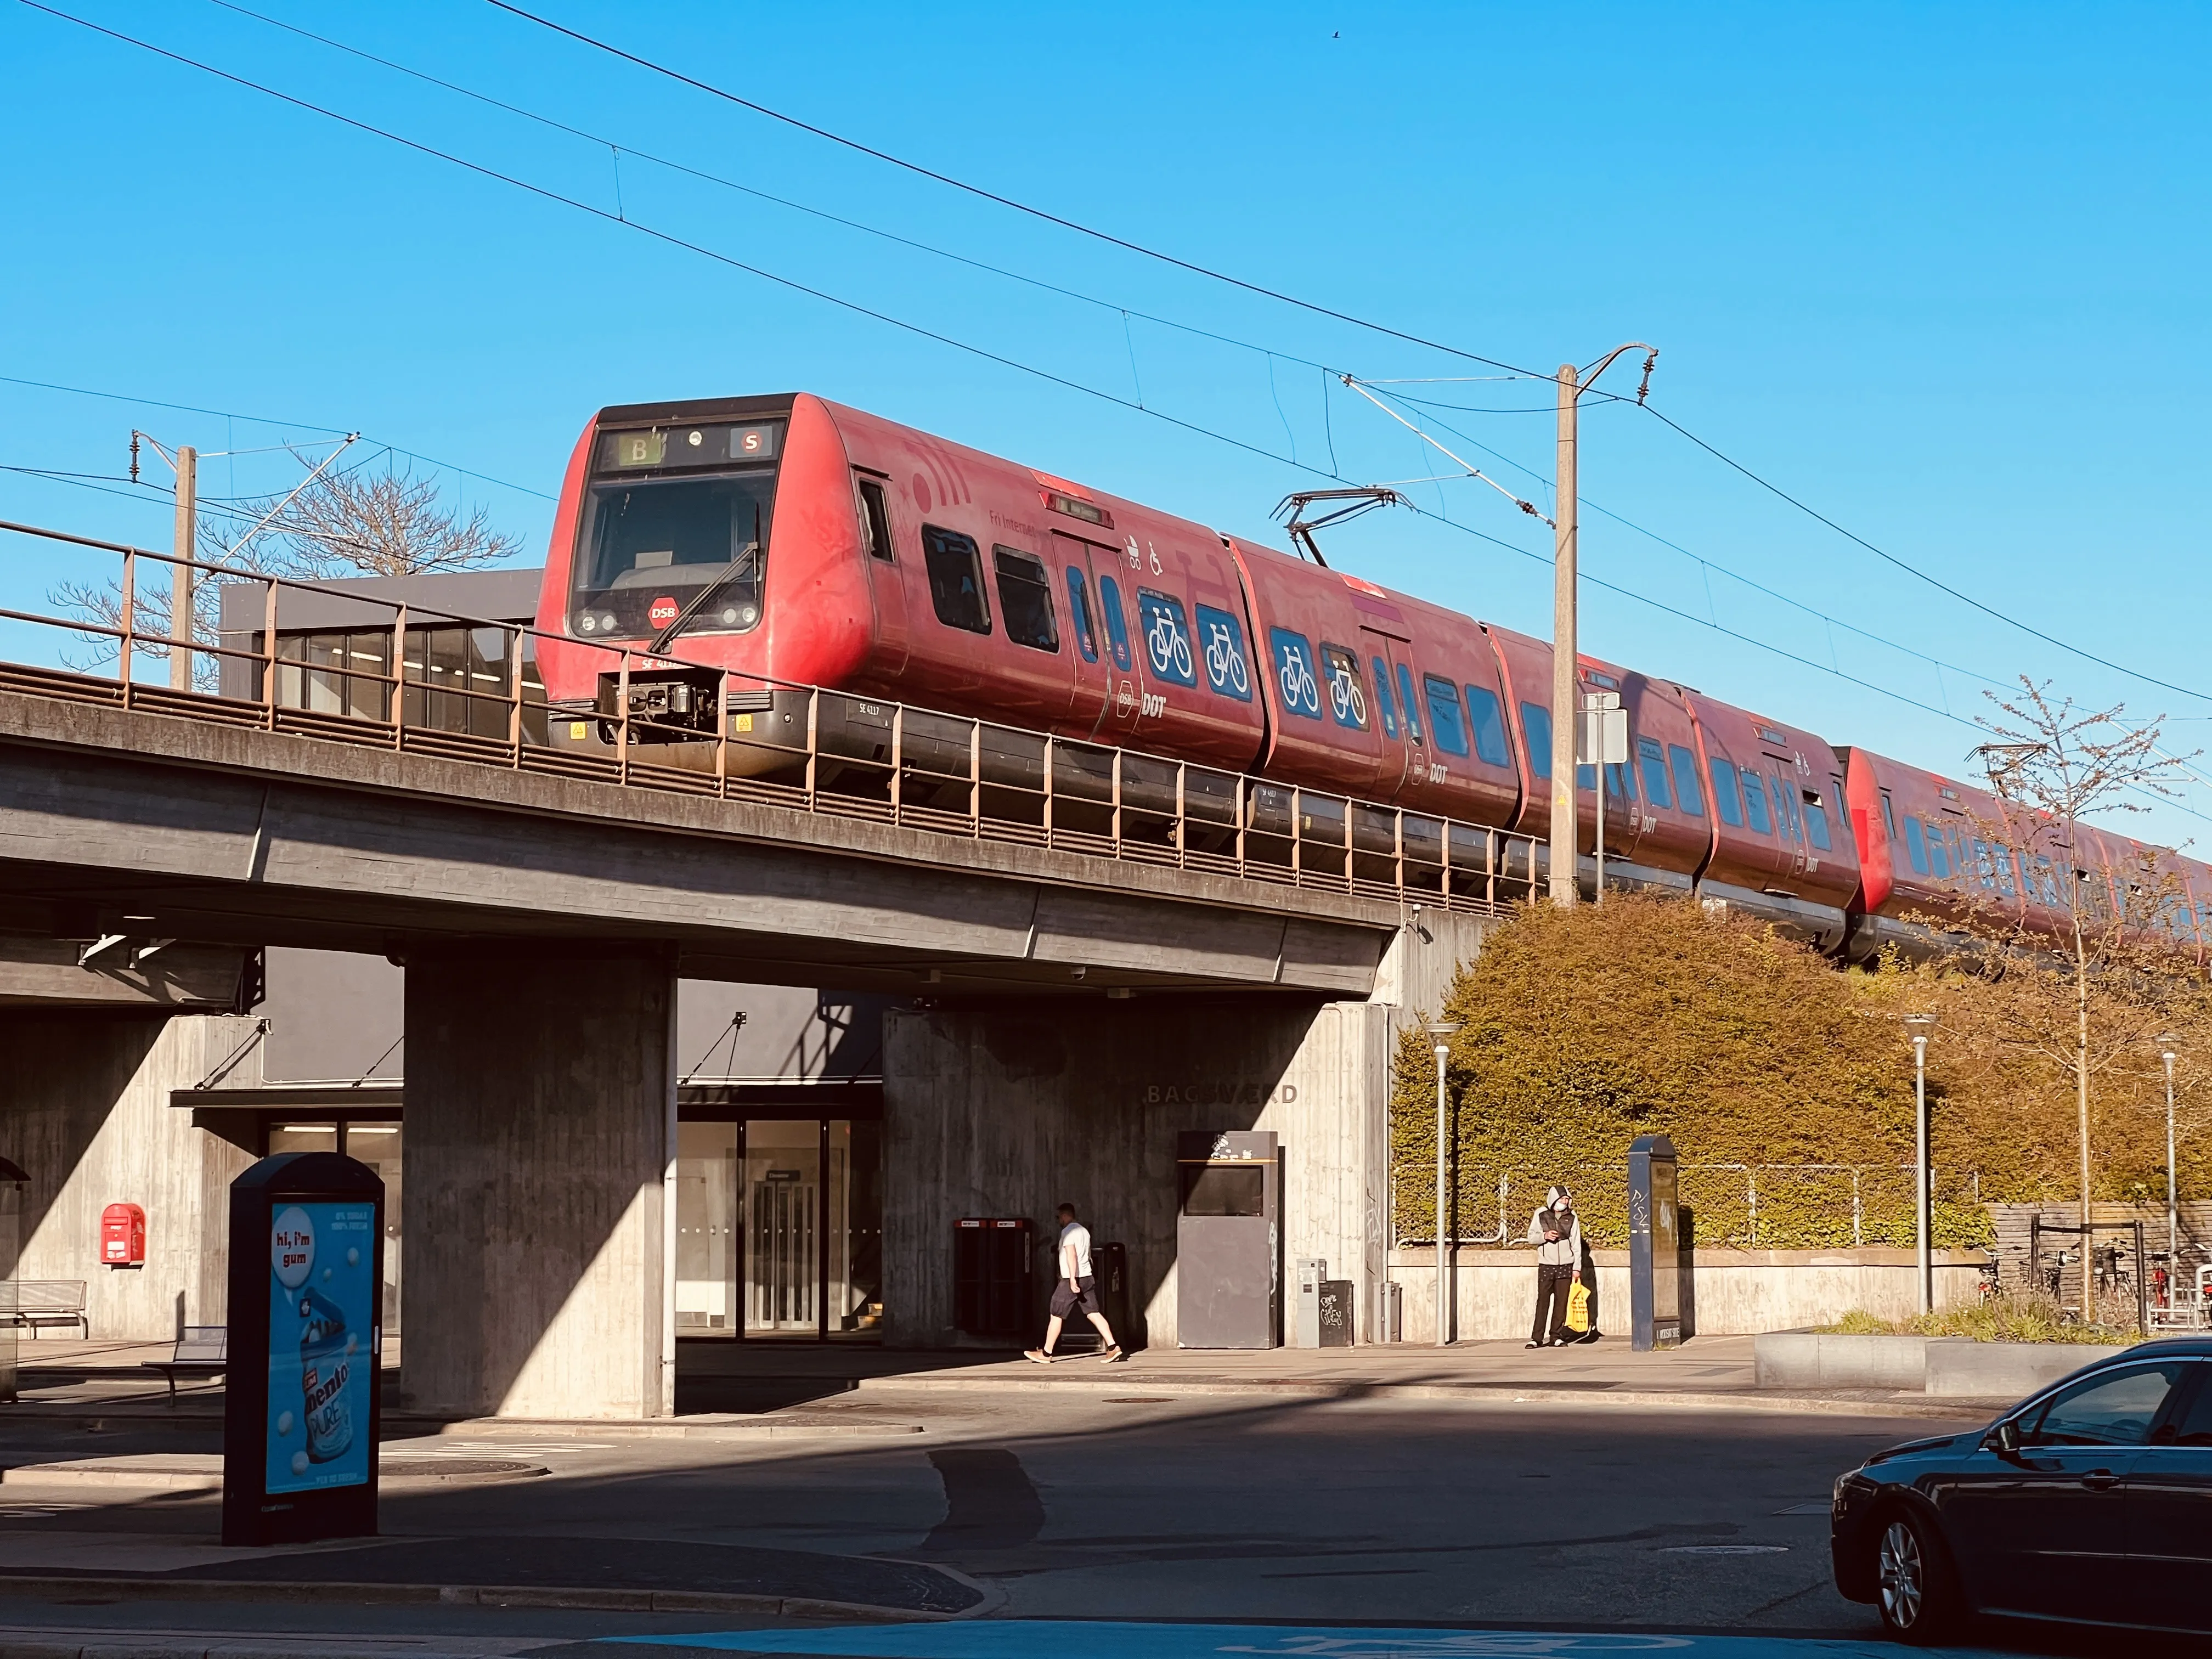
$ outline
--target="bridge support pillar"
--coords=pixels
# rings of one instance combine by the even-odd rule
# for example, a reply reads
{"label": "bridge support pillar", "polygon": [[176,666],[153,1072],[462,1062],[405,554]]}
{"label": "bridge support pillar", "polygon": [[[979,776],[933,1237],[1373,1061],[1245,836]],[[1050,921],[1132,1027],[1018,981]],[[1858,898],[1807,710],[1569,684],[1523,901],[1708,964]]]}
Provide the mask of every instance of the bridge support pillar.
{"label": "bridge support pillar", "polygon": [[410,1409],[460,1415],[619,1419],[666,1415],[672,1411],[674,1360],[666,1182],[674,1152],[673,963],[661,952],[571,947],[410,955],[406,969],[405,1328],[401,1357],[402,1397]]}

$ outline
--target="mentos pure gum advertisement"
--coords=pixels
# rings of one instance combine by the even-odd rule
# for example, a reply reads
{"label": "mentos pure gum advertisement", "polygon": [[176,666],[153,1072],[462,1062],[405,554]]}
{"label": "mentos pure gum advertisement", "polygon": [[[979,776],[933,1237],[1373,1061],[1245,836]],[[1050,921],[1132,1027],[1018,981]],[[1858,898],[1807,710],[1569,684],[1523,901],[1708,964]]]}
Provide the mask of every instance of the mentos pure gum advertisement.
{"label": "mentos pure gum advertisement", "polygon": [[379,1297],[374,1277],[374,1207],[357,1202],[311,1202],[284,1206],[275,1216],[272,1230],[269,1411],[265,1491],[273,1493],[362,1484],[369,1479],[371,1389],[376,1385],[377,1362],[371,1347]]}

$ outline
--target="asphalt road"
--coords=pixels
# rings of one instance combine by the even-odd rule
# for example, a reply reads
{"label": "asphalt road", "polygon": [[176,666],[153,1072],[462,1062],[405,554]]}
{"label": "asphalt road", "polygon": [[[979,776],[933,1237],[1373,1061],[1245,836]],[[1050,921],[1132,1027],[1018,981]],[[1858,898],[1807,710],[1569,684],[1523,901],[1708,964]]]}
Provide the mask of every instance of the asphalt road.
{"label": "asphalt road", "polygon": [[[984,1620],[1222,1621],[1266,1625],[1520,1630],[1519,1646],[1385,1643],[1390,1652],[1627,1651],[1528,1644],[1535,1630],[1771,1637],[1785,1648],[1879,1640],[1872,1610],[1841,1601],[1828,1581],[1826,1503],[1833,1476],[1875,1448],[1942,1428],[1925,1420],[1697,1409],[1310,1400],[871,1392],[864,1399],[816,1411],[817,1420],[925,1432],[749,1440],[479,1441],[477,1455],[526,1455],[552,1472],[534,1480],[386,1495],[384,1541],[239,1564],[250,1577],[419,1577],[431,1563],[452,1583],[512,1583],[516,1560],[562,1560],[571,1578],[690,1561],[786,1552],[815,1563],[823,1594],[882,1579],[885,1558],[941,1569],[984,1591]],[[780,1626],[807,1652],[1013,1652],[1022,1627],[956,1638],[945,1625],[838,1649],[815,1620],[530,1610],[147,1601],[91,1592],[64,1600],[0,1599],[0,1627],[263,1632],[394,1641],[393,1651],[419,1651],[437,1634],[489,1654],[623,1636],[716,1641],[712,1632]],[[0,1490],[0,1571],[127,1571],[134,1561],[211,1561],[217,1516],[212,1494],[11,1486]],[[41,1433],[0,1427],[0,1460],[9,1464],[148,1449],[213,1449],[178,1437]],[[1369,1653],[1361,1644],[1285,1646],[1282,1633],[1245,1651]],[[1126,1650],[1179,1652],[1163,1630]]]}

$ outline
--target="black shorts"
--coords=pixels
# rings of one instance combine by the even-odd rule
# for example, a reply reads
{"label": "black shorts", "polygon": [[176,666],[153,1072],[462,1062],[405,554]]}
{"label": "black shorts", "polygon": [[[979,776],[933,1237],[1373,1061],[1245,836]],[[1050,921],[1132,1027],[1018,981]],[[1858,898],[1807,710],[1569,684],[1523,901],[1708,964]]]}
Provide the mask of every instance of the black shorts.
{"label": "black shorts", "polygon": [[1099,1311],[1094,1277],[1084,1276],[1078,1282],[1079,1288],[1072,1289],[1064,1277],[1056,1282],[1050,1304],[1050,1316],[1064,1320],[1077,1313],[1087,1318]]}

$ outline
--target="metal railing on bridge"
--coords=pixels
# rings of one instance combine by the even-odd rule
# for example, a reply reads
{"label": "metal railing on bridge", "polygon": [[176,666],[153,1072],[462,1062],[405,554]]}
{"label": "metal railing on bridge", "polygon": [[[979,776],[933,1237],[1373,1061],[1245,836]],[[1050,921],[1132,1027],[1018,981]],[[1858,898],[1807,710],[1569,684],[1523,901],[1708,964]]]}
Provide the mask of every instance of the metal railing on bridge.
{"label": "metal railing on bridge", "polygon": [[[0,649],[0,689],[45,697],[676,794],[708,797],[1255,881],[1464,911],[1498,912],[1529,895],[1540,874],[1532,837],[1194,763],[690,661],[679,657],[428,608],[331,584],[301,581],[3,520],[0,529],[119,560],[103,589],[75,584],[70,617],[0,608],[0,624],[55,643],[50,664]],[[282,630],[279,593],[308,593],[379,622],[344,623],[346,647],[315,655]],[[601,691],[588,706],[549,703],[536,670],[544,647],[592,662]],[[260,592],[258,628],[222,629],[210,599],[240,584]],[[179,607],[191,620],[185,634],[170,631]]]}

